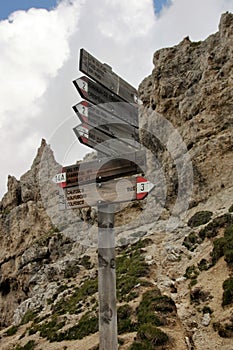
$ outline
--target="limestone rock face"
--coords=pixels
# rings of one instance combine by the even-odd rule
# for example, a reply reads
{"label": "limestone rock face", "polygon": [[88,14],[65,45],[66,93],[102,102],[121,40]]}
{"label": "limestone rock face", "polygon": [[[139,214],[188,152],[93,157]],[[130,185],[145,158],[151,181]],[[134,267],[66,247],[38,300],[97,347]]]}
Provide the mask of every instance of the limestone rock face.
{"label": "limestone rock face", "polygon": [[[136,339],[136,347],[146,347],[138,343],[144,338],[155,343],[157,334],[163,337],[157,341],[170,340],[165,344],[161,343],[160,347],[169,350],[232,350],[233,304],[231,289],[227,289],[228,304],[223,306],[223,284],[231,286],[233,250],[232,234],[233,226],[233,92],[233,14],[225,13],[221,18],[219,31],[202,42],[191,42],[187,36],[177,46],[160,50],[154,54],[154,68],[152,74],[141,83],[139,91],[143,104],[140,108],[140,138],[147,150],[147,178],[156,185],[146,200],[120,204],[115,215],[115,234],[118,257],[117,263],[120,313],[123,319],[120,350],[127,350]],[[96,207],[70,210],[59,210],[63,200],[60,187],[50,181],[61,169],[48,145],[42,140],[31,169],[18,180],[13,176],[8,176],[8,190],[0,204],[0,348],[4,350],[21,349],[25,348],[66,350],[93,350],[98,348],[98,335],[92,322],[98,322],[97,251],[98,230]],[[146,322],[153,321],[159,327],[159,331],[150,324],[145,333],[137,334],[135,321],[140,327],[139,306],[146,292],[148,298],[141,309],[141,316],[145,314]],[[87,155],[84,160],[91,161],[95,155]],[[182,220],[178,220],[183,211]]]}
{"label": "limestone rock face", "polygon": [[[194,182],[193,205],[224,188],[232,187],[233,161],[232,155],[233,145],[233,92],[232,88],[233,80],[233,16],[229,13],[222,15],[219,27],[219,31],[201,42],[191,42],[187,36],[182,42],[174,47],[161,49],[154,54],[154,68],[152,74],[143,81],[139,88],[140,97],[146,110],[150,109],[150,129],[153,135],[158,126],[155,121],[156,113],[172,123],[173,128],[179,132],[186,146],[192,161],[194,176]],[[161,159],[168,178],[176,178],[174,163],[166,152],[166,145],[153,139],[152,135],[141,132],[141,140],[149,148]],[[146,129],[148,122],[148,114],[145,118],[142,113],[141,127]],[[175,184],[173,183],[170,193],[174,193]]]}

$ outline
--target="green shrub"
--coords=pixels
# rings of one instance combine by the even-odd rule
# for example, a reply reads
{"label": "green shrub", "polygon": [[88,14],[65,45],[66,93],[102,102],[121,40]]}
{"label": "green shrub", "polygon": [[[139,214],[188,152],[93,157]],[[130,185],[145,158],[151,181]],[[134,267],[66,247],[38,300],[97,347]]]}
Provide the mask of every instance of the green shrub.
{"label": "green shrub", "polygon": [[233,249],[228,249],[227,251],[226,249],[224,256],[225,254],[225,261],[226,261],[228,265],[233,265]]}
{"label": "green shrub", "polygon": [[98,284],[97,277],[96,279],[92,279],[86,280],[83,284],[83,285],[76,289],[74,293],[69,298],[63,299],[62,299],[58,302],[52,307],[54,313],[56,313],[60,315],[67,313],[73,314],[77,314],[80,313],[81,302],[86,302],[86,301],[88,297],[93,295],[94,294],[98,291]]}
{"label": "green shrub", "polygon": [[64,277],[67,278],[67,279],[76,277],[76,276],[79,272],[80,271],[80,267],[78,266],[76,262],[72,262],[71,264],[71,262],[67,264],[64,274]]}
{"label": "green shrub", "polygon": [[151,350],[152,348],[150,345],[148,348],[148,344],[135,341],[129,348],[129,350]]}
{"label": "green shrub", "polygon": [[203,302],[207,300],[208,300],[209,296],[210,293],[208,292],[203,291],[200,287],[197,287],[193,289],[190,292],[190,298],[191,302],[194,302],[198,304],[201,302]]}
{"label": "green shrub", "polygon": [[225,260],[228,264],[229,266],[233,266],[233,225],[231,224],[225,228],[224,237],[219,238],[214,240],[213,245],[214,245],[213,250],[211,254],[212,258],[212,265],[214,265],[218,260],[220,258],[225,255]]}
{"label": "green shrub", "polygon": [[223,282],[223,288],[224,290],[223,295],[222,306],[225,306],[233,303],[233,277],[229,278]]}
{"label": "green shrub", "polygon": [[231,213],[232,211],[233,213],[233,204],[232,204],[229,209],[228,211]]}
{"label": "green shrub", "polygon": [[151,345],[156,347],[157,346],[163,345],[167,343],[169,339],[168,335],[155,326],[154,326],[150,324],[144,324],[139,327],[139,329],[137,335],[138,340],[146,342]]}
{"label": "green shrub", "polygon": [[[122,251],[120,256],[118,256],[116,260],[117,292],[117,297],[119,301],[124,301],[129,300],[128,296],[132,291],[135,285],[139,284],[143,281],[139,277],[144,277],[148,275],[149,269],[148,265],[146,263],[142,254],[141,247],[143,241],[140,241],[133,245],[133,250],[126,249]],[[131,297],[133,296],[131,293]]]}
{"label": "green shrub", "polygon": [[228,214],[225,214],[216,218],[200,231],[199,234],[200,238],[203,240],[206,238],[211,238],[216,237],[218,233],[221,228],[225,228],[233,224],[233,219],[232,215],[227,213]]}
{"label": "green shrub", "polygon": [[93,266],[92,265],[90,260],[90,256],[86,255],[84,255],[80,260],[80,265],[84,266],[86,269],[92,269]]}
{"label": "green shrub", "polygon": [[208,211],[202,211],[195,213],[188,221],[188,226],[192,227],[196,227],[208,223],[211,218],[213,214],[212,212]]}
{"label": "green shrub", "polygon": [[233,323],[232,321],[229,323],[222,324],[218,322],[213,324],[214,330],[217,331],[218,331],[219,336],[223,338],[233,338]]}
{"label": "green shrub", "polygon": [[124,334],[122,333],[132,332],[136,330],[136,324],[132,323],[131,318],[132,313],[132,309],[128,304],[124,304],[118,308],[117,314],[118,322],[118,334]]}
{"label": "green shrub", "polygon": [[212,265],[214,265],[223,255],[224,257],[224,253],[226,241],[224,237],[220,237],[222,238],[216,239],[213,242],[213,246],[214,244],[213,250],[211,254],[212,258]]}
{"label": "green shrub", "polygon": [[212,314],[213,312],[213,310],[208,306],[204,306],[202,309],[202,313],[205,314],[207,313]]}
{"label": "green shrub", "polygon": [[38,314],[39,311],[35,310],[28,309],[24,315],[22,319],[21,324],[25,324],[31,321],[33,321]]}
{"label": "green shrub", "polygon": [[196,266],[192,265],[190,267],[189,265],[186,269],[186,273],[185,271],[184,277],[186,277],[188,279],[196,279],[198,277],[199,273],[199,272]]}
{"label": "green shrub", "polygon": [[88,311],[87,313],[83,315],[77,325],[73,326],[74,327],[69,328],[64,332],[57,334],[56,341],[71,340],[76,340],[81,339],[89,335],[97,332],[98,330],[98,319],[96,316],[92,316]]}
{"label": "green shrub", "polygon": [[144,324],[144,323],[148,324],[150,323],[157,326],[163,325],[165,324],[164,320],[161,316],[162,313],[173,313],[176,309],[174,301],[170,298],[166,296],[161,295],[159,290],[154,288],[153,290],[146,291],[143,295],[140,303],[137,309],[137,315],[139,324]]}
{"label": "green shrub", "polygon": [[35,347],[35,341],[33,340],[29,340],[24,346],[16,345],[17,346],[13,349],[16,350],[33,350]]}
{"label": "green shrub", "polygon": [[192,251],[194,251],[198,244],[202,242],[201,241],[200,237],[193,232],[192,232],[186,237],[185,238],[182,244],[189,250]]}
{"label": "green shrub", "polygon": [[200,271],[207,270],[208,270],[210,266],[209,265],[208,261],[205,259],[200,259],[202,260],[198,263],[198,267]]}
{"label": "green shrub", "polygon": [[19,326],[15,326],[13,325],[12,327],[8,328],[6,332],[4,334],[7,336],[11,336],[17,333],[18,327]]}
{"label": "green shrub", "polygon": [[50,342],[57,341],[58,333],[59,330],[65,325],[65,321],[59,321],[59,318],[55,316],[49,321],[47,321],[41,324],[34,324],[29,330],[29,335],[35,334],[35,333],[39,331],[40,332],[40,336],[49,340]]}

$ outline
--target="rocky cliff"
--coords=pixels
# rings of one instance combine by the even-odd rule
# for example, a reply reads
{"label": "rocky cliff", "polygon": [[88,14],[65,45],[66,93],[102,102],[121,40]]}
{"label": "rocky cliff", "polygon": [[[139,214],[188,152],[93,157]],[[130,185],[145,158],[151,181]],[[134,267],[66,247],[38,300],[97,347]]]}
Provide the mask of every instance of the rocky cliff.
{"label": "rocky cliff", "polygon": [[[153,192],[145,201],[120,208],[116,215],[118,323],[119,349],[216,350],[232,350],[233,332],[233,167],[233,59],[233,14],[226,13],[222,16],[218,31],[202,42],[191,42],[188,37],[175,47],[160,50],[154,54],[154,68],[152,74],[141,83],[139,90],[143,104],[140,109],[141,142],[147,148],[148,170],[146,175],[157,184]],[[98,305],[96,235],[96,211],[88,209],[67,212],[59,211],[60,193],[57,187],[49,181],[60,169],[49,146],[43,140],[30,170],[18,180],[10,175],[8,179],[8,190],[0,203],[0,328],[0,346],[1,350],[62,349],[98,349]]]}

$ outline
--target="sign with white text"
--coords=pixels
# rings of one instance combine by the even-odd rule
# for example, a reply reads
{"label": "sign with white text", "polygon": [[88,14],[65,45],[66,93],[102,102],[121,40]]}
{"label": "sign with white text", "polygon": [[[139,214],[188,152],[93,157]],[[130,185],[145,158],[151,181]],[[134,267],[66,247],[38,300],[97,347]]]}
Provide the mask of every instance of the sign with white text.
{"label": "sign with white text", "polygon": [[112,69],[108,64],[102,63],[84,49],[80,49],[80,59],[79,70],[105,87],[114,93],[119,96],[124,100],[131,103],[137,103],[137,90],[127,82],[120,77],[112,71]]}

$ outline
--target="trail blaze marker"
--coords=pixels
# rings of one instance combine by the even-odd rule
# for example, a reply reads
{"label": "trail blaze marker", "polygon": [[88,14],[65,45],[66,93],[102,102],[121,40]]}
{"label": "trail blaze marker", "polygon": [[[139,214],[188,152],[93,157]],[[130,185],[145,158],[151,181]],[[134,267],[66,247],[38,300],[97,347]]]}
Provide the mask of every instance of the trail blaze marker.
{"label": "trail blaze marker", "polygon": [[141,176],[137,177],[137,192],[136,199],[139,200],[144,199],[148,194],[153,189],[155,185],[149,181],[145,178]]}

